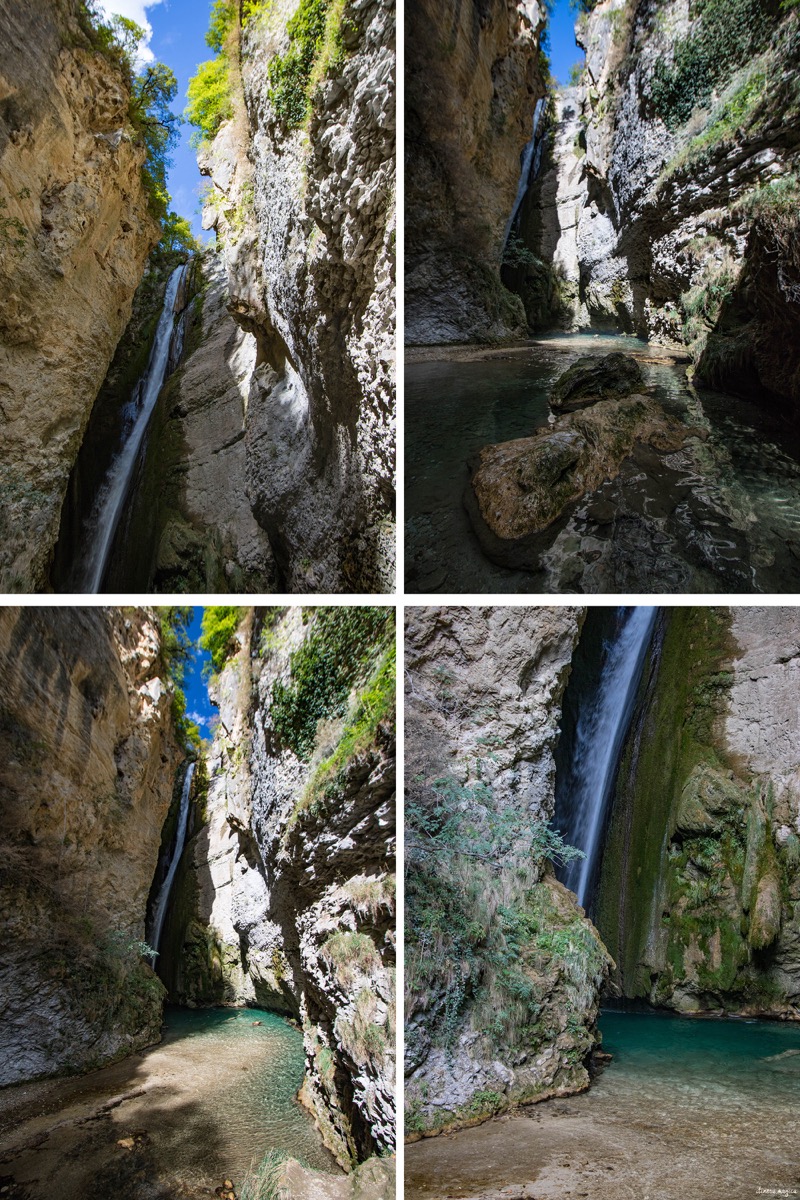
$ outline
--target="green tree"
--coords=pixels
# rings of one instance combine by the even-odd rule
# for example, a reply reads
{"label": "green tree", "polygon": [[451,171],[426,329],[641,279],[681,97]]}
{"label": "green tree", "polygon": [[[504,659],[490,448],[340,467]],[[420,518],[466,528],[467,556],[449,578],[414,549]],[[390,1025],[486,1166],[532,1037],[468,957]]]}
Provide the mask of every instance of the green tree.
{"label": "green tree", "polygon": [[133,80],[131,103],[131,119],[142,138],[148,154],[144,171],[153,211],[162,221],[168,216],[169,196],[166,183],[166,170],[172,163],[171,152],[178,139],[181,118],[169,109],[177,94],[178,86],[174,71],[164,64],[155,62]]}
{"label": "green tree", "polygon": [[198,132],[192,137],[192,143],[196,146],[212,139],[223,122],[233,116],[233,104],[228,62],[223,54],[214,59],[199,65],[195,74],[190,80],[187,91],[188,102],[185,111],[186,120],[197,128]]}
{"label": "green tree", "polygon": [[212,673],[218,674],[223,668],[227,660],[235,650],[235,635],[246,609],[235,606],[209,606],[204,609],[201,624],[200,647],[210,654],[210,665],[203,669],[206,674]]}

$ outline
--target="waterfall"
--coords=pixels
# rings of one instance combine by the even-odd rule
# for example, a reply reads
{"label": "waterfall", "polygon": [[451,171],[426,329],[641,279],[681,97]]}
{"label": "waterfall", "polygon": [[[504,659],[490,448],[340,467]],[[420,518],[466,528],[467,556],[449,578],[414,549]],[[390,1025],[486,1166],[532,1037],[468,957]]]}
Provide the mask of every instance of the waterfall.
{"label": "waterfall", "polygon": [[537,103],[534,110],[531,140],[526,145],[522,158],[520,179],[516,196],[510,217],[507,222],[504,237],[504,246],[508,241],[509,235],[530,184],[536,177],[540,168],[545,135],[539,136],[539,129],[547,102],[547,98],[541,98]]}
{"label": "waterfall", "polygon": [[76,590],[84,593],[97,594],[101,588],[111,549],[134,472],[139,451],[157,399],[166,377],[175,322],[174,310],[176,298],[189,264],[184,263],[173,271],[167,285],[163,306],[146,370],[136,386],[125,411],[126,425],[122,447],[112,462],[97,496],[85,528],[83,561]]}
{"label": "waterfall", "polygon": [[185,844],[189,812],[189,799],[192,780],[196,764],[192,761],[188,766],[183,783],[174,850],[171,858],[167,875],[159,892],[152,925],[151,943],[153,950],[158,951],[171,890]]}
{"label": "waterfall", "polygon": [[582,850],[586,857],[566,864],[560,873],[561,880],[575,893],[584,908],[590,899],[605,825],[605,818],[624,739],[630,724],[636,694],[657,613],[656,607],[636,607],[618,610],[619,628],[616,637],[607,647],[597,687],[591,702],[585,705],[577,722],[572,759],[572,785],[567,799],[566,828],[561,831],[568,843]]}

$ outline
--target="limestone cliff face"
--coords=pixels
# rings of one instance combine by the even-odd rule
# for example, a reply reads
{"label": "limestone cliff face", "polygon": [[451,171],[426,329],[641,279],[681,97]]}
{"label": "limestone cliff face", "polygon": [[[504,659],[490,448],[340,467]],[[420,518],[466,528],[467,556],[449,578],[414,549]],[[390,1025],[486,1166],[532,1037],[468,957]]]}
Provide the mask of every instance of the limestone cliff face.
{"label": "limestone cliff face", "polygon": [[800,623],[795,609],[732,608],[670,611],[664,615],[652,654],[647,685],[629,737],[603,863],[598,922],[619,962],[617,980],[624,993],[687,1012],[719,1009],[797,1018],[800,1008],[800,718],[796,696],[800,666]]}
{"label": "limestone cliff face", "polygon": [[271,100],[268,61],[290,44],[286,26],[298,4],[285,0],[262,19],[249,21],[242,33],[240,64],[244,109],[222,127],[211,147],[200,157],[201,169],[213,182],[204,219],[224,243],[232,314],[256,338],[258,354],[251,380],[246,429],[248,493],[255,518],[267,534],[287,590],[384,591],[393,587],[394,409],[394,7],[390,0],[356,0],[345,5],[341,18],[346,52],[342,65],[324,79],[317,90],[307,128],[286,132]]}
{"label": "limestone cliff face", "polygon": [[[563,94],[581,107],[574,138],[559,144],[564,114],[556,132],[556,155],[552,169],[537,185],[541,229],[533,252],[547,254],[555,232],[556,259],[566,271],[567,324],[632,331],[657,342],[689,344],[702,382],[798,399],[798,362],[792,350],[789,363],[777,353],[774,329],[796,329],[798,268],[789,227],[799,143],[793,118],[798,102],[797,50],[800,36],[797,14],[782,15],[769,0],[737,0],[736,4],[693,7],[682,0],[601,0],[578,24],[578,38],[586,52],[586,66],[578,93]],[[695,71],[682,66],[683,47],[695,55]],[[565,202],[553,207],[551,196],[556,189]],[[697,81],[711,75],[714,83],[705,90]]]}
{"label": "limestone cliff face", "polygon": [[148,428],[146,453],[132,489],[132,499],[115,543],[115,552],[106,584],[110,590],[147,590],[160,592],[261,593],[276,590],[277,573],[267,534],[256,522],[248,500],[245,431],[257,351],[255,336],[244,331],[229,315],[226,271],[214,249],[208,249],[192,263],[186,296],[178,301],[184,310],[172,353],[182,356],[163,387]]}
{"label": "limestone cliff face", "polygon": [[[318,724],[312,754],[293,752],[272,713],[276,685],[291,685],[298,655],[313,637],[317,618],[292,609],[255,611],[243,626],[241,652],[224,668],[215,686],[220,719],[208,763],[209,779],[203,825],[189,845],[175,904],[177,917],[167,935],[175,953],[174,995],[192,1003],[252,1003],[286,1013],[301,1022],[306,1047],[306,1080],[301,1098],[313,1112],[326,1143],[344,1167],[394,1145],[394,828],[395,768],[393,723],[388,717],[350,750],[347,731],[365,685],[358,677],[348,713],[333,712]],[[326,762],[332,763],[327,786],[314,800],[313,779]]]}
{"label": "limestone cliff face", "polygon": [[511,1105],[581,1090],[589,1083],[585,1064],[594,1042],[599,991],[609,968],[605,949],[574,898],[544,865],[543,832],[554,811],[555,755],[562,701],[584,614],[578,607],[556,608],[415,609],[407,615],[406,694],[407,860],[406,1129],[417,1137],[485,1117]]}
{"label": "limestone cliff face", "polygon": [[0,1038],[0,1084],[98,1065],[155,1041],[159,1037],[163,988],[137,948],[144,937],[145,910],[180,755],[173,736],[170,687],[160,673],[160,640],[154,613],[141,609],[5,609],[0,610],[0,780],[2,817],[0,993],[7,999]]}
{"label": "limestone cliff face", "polygon": [[148,253],[159,237],[157,224],[149,214],[140,174],[144,151],[132,142],[127,128],[128,94],[115,67],[91,48],[78,22],[75,0],[21,5],[5,0],[0,5],[0,376],[0,409],[3,425],[0,579],[4,591],[44,590],[50,553],[57,536],[61,504],[90,411],[130,312],[130,305]]}
{"label": "limestone cliff face", "polygon": [[544,6],[532,0],[477,0],[464,4],[416,0],[406,5],[407,67],[406,88],[406,340],[414,345],[500,338],[525,330],[521,303],[499,283],[507,225],[519,186],[521,154],[531,137],[534,108],[545,90],[540,68],[539,39],[544,26]]}

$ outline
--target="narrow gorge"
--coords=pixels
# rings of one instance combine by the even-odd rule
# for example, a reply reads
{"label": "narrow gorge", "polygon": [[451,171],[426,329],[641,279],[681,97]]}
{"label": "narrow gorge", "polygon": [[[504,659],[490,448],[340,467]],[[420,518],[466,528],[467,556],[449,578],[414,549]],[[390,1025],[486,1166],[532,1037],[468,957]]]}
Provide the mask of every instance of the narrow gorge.
{"label": "narrow gorge", "polygon": [[[2,893],[0,1140],[0,1185],[12,1200],[115,1195],[122,1200],[197,1200],[215,1192],[227,1200],[273,1200],[324,1195],[332,1200],[390,1200],[394,1195],[395,885],[394,613],[386,608],[205,609],[199,646],[190,636],[192,609],[6,608],[0,613],[0,725],[4,827],[0,886]],[[213,738],[203,740],[186,706],[199,653],[208,662],[210,692],[218,711]]]}
{"label": "narrow gorge", "polygon": [[103,0],[60,0],[21,6],[5,0],[0,7],[0,385],[3,437],[0,581],[8,592],[388,592],[394,587],[394,8],[390,0],[211,1],[186,19],[205,28],[209,54],[188,85],[187,118],[204,178],[203,223],[214,243],[200,244],[186,218],[171,210],[167,184],[182,120],[173,109],[179,88],[172,67],[143,58],[141,29]]}
{"label": "narrow gorge", "polygon": [[[415,592],[458,591],[610,593],[794,592],[799,579],[800,451],[798,440],[800,293],[797,113],[800,109],[800,17],[795,0],[574,0],[434,6],[415,0],[409,5],[406,112],[408,134],[406,319],[407,353],[407,586]],[[433,388],[442,398],[434,414],[426,400]],[[575,41],[563,33],[571,9]]]}
{"label": "narrow gorge", "polygon": [[797,1065],[800,1060],[800,731],[800,622],[796,608],[417,608],[406,616],[406,759],[408,778],[406,853],[406,1196],[438,1200],[454,1193],[477,1200],[531,1200],[584,1195],[611,1200],[653,1194],[668,1200],[702,1200],[796,1187]]}

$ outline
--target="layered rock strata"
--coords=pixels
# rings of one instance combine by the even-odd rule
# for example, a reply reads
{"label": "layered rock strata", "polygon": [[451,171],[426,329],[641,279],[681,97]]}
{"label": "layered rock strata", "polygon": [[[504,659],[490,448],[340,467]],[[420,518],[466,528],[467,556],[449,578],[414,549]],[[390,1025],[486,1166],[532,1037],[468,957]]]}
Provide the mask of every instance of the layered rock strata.
{"label": "layered rock strata", "polygon": [[341,64],[319,82],[307,127],[287,131],[272,99],[268,62],[291,43],[285,26],[298,5],[290,1],[241,30],[240,68],[243,105],[200,156],[201,171],[212,180],[204,220],[218,232],[228,273],[231,312],[242,327],[255,336],[258,352],[251,379],[245,438],[248,495],[256,521],[266,531],[286,589],[301,591],[389,590],[393,585],[394,411],[394,61],[394,11],[391,0],[359,0],[345,5],[340,17],[346,47]]}
{"label": "layered rock strata", "polygon": [[552,876],[540,838],[554,811],[554,749],[559,736],[560,705],[584,616],[582,608],[437,608],[412,610],[407,619],[406,764],[408,783],[407,858],[406,1131],[415,1137],[475,1122],[513,1105],[580,1091],[588,1085],[587,1061],[594,1045],[599,994],[610,964],[604,946],[573,896]]}
{"label": "layered rock strata", "polygon": [[494,340],[525,331],[525,315],[520,301],[500,284],[500,272],[507,230],[520,180],[520,161],[532,133],[532,120],[537,101],[546,94],[539,60],[539,41],[545,22],[544,5],[531,0],[490,0],[461,4],[415,0],[406,7],[407,65],[406,92],[406,340],[415,345],[473,340]]}
{"label": "layered rock strata", "polygon": [[170,685],[162,671],[159,626],[152,611],[140,609],[1,609],[0,613],[0,780],[3,814],[1,869],[3,952],[0,962],[0,993],[6,998],[0,1043],[1,1085],[59,1072],[87,1070],[159,1039],[164,989],[142,955],[146,905],[180,757],[173,732]]}
{"label": "layered rock strata", "polygon": [[0,522],[0,579],[4,591],[45,590],[49,557],[58,533],[61,504],[93,403],[130,314],[132,298],[160,229],[148,210],[141,174],[145,150],[132,139],[128,116],[129,95],[117,66],[92,47],[79,21],[77,0],[20,5],[4,0],[0,5],[0,366],[0,409],[3,419]]}

